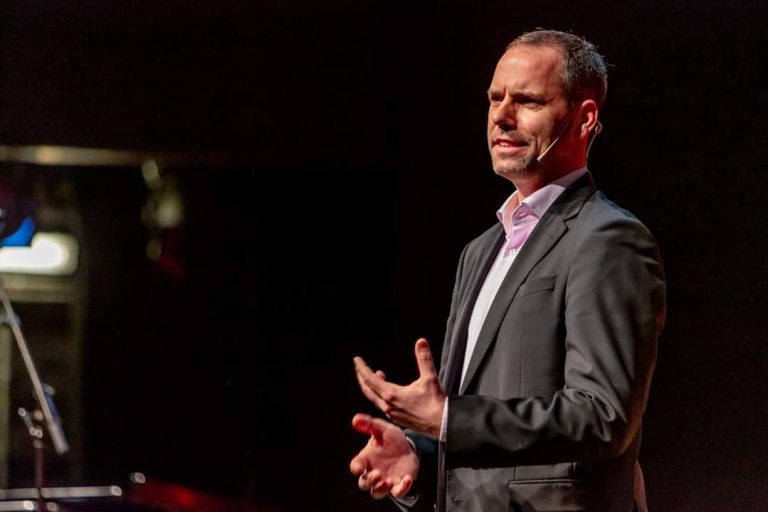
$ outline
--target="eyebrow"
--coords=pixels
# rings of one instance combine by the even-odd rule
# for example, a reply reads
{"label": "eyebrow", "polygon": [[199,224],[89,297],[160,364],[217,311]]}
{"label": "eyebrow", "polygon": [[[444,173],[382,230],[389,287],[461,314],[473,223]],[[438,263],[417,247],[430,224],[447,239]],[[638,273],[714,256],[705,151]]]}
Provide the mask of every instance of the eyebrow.
{"label": "eyebrow", "polygon": [[504,93],[499,89],[490,88],[485,92],[489,97],[493,94],[499,94],[510,95],[514,98],[518,98],[522,97],[529,98],[539,101],[547,101],[547,96],[528,90],[522,90]]}

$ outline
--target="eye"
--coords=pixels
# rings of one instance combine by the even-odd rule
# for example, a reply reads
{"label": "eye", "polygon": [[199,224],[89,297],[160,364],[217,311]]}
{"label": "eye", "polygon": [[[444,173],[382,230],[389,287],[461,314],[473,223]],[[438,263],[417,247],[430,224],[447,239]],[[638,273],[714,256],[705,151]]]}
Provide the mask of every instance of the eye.
{"label": "eye", "polygon": [[522,96],[517,99],[517,103],[522,104],[520,105],[535,107],[540,106],[544,103],[542,101],[536,98],[528,96]]}
{"label": "eye", "polygon": [[546,107],[546,102],[538,98],[533,97],[529,97],[518,101],[520,108],[531,111],[538,111]]}
{"label": "eye", "polygon": [[489,90],[488,95],[488,99],[491,105],[497,105],[502,102],[504,98],[503,94],[496,92],[490,92]]}

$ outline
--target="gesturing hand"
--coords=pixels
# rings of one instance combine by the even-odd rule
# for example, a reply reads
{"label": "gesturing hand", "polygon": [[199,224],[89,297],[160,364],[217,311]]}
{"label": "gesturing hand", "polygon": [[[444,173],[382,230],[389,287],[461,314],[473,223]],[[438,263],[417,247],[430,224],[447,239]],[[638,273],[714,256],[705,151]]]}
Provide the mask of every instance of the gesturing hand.
{"label": "gesturing hand", "polygon": [[434,438],[439,436],[444,406],[445,394],[440,386],[427,340],[420,338],[415,345],[415,353],[419,371],[419,378],[407,386],[401,386],[387,382],[382,372],[373,372],[360,356],[354,358],[356,373],[359,384],[366,397],[392,420],[399,425]]}
{"label": "gesturing hand", "polygon": [[359,477],[358,485],[361,490],[370,491],[373,498],[380,499],[389,494],[399,498],[406,495],[418,473],[419,465],[418,459],[400,428],[388,422],[362,414],[356,414],[352,421],[353,428],[359,432],[371,435],[367,444],[350,463],[350,470],[354,475]]}

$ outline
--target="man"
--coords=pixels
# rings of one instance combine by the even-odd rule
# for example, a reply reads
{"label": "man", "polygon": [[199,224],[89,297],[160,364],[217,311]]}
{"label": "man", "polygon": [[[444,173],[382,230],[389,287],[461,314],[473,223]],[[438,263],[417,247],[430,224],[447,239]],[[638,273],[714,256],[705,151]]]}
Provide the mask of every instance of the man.
{"label": "man", "polygon": [[488,142],[494,171],[514,184],[516,190],[498,211],[499,222],[467,245],[460,258],[438,378],[426,340],[417,340],[415,348],[420,377],[405,387],[388,382],[382,372],[373,372],[360,357],[354,360],[361,391],[394,423],[360,414],[353,419],[354,429],[370,435],[369,441],[349,466],[360,487],[378,499],[390,494],[401,506],[415,503],[430,508],[434,497],[439,511],[566,511],[625,512],[645,509],[642,477],[637,464],[641,425],[656,357],[656,342],[664,321],[665,289],[662,265],[653,237],[637,219],[596,192],[586,165],[591,142],[600,129],[598,116],[605,99],[607,76],[605,63],[592,44],[572,34],[540,30],[518,36],[499,60],[489,89]]}

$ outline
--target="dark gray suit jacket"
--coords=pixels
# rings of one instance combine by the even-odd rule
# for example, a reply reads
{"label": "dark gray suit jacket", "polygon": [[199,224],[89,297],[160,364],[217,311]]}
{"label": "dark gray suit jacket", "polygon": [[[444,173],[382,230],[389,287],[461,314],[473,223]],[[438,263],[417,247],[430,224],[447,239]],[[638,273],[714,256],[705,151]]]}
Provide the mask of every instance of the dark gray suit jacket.
{"label": "dark gray suit jacket", "polygon": [[460,258],[442,355],[440,379],[450,396],[446,444],[436,451],[426,439],[415,439],[424,452],[420,481],[429,475],[429,451],[440,452],[440,500],[448,511],[568,511],[629,512],[633,510],[634,470],[641,438],[641,421],[656,360],[657,340],[665,318],[665,285],[662,265],[653,236],[636,218],[595,191],[589,173],[568,188],[547,211],[529,237],[504,280],[487,315],[460,389],[458,383],[466,343],[467,327],[477,294],[504,240],[503,228],[498,224],[468,244]]}

